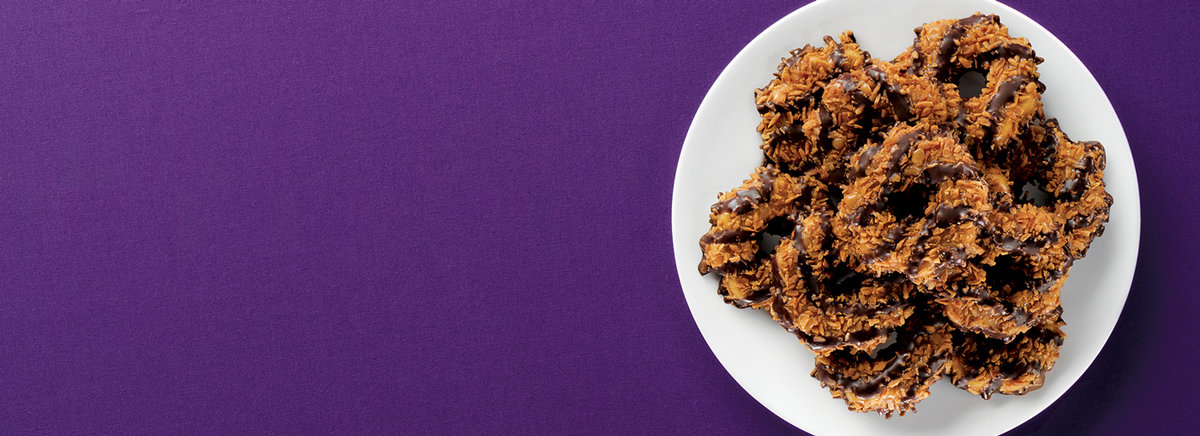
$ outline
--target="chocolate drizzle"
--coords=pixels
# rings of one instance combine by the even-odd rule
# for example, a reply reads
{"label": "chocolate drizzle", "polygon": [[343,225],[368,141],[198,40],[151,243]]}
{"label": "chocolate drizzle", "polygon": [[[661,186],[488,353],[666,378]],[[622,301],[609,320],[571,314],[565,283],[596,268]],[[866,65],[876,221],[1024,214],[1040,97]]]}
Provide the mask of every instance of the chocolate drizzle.
{"label": "chocolate drizzle", "polygon": [[765,114],[773,112],[798,112],[812,106],[819,96],[814,92],[810,92],[795,98],[790,102],[782,104],[778,104],[769,101],[765,103],[758,104],[756,108],[759,114]]}
{"label": "chocolate drizzle", "polygon": [[[948,27],[939,44],[934,63],[934,77],[944,81],[951,73],[951,63],[959,45],[959,40],[965,36],[969,28],[985,21],[990,21],[997,25],[1001,24],[997,15],[987,15],[977,14],[959,20]],[[1014,44],[1011,49],[1006,45],[1002,45],[996,52],[1003,51],[1007,53],[1021,54],[1022,46]],[[919,35],[920,28],[917,29]]]}
{"label": "chocolate drizzle", "polygon": [[965,206],[954,206],[940,205],[934,210],[933,222],[936,227],[945,227],[951,224],[955,224],[970,219],[976,218],[977,214],[972,209]]}
{"label": "chocolate drizzle", "polygon": [[747,188],[736,191],[735,195],[731,198],[727,200],[713,205],[712,210],[713,214],[728,213],[730,212],[738,214],[744,213],[769,199],[773,188],[774,179],[771,170],[759,172],[761,182],[760,186]]}
{"label": "chocolate drizzle", "polygon": [[1020,307],[1014,307],[1012,311],[1012,316],[1015,323],[1019,325],[1026,325],[1029,321],[1030,317],[1028,311]]}
{"label": "chocolate drizzle", "polygon": [[872,79],[884,85],[885,94],[894,111],[895,117],[899,120],[908,120],[913,117],[910,99],[897,85],[888,82],[886,74],[884,71],[875,66],[866,67],[866,74]]}
{"label": "chocolate drizzle", "polygon": [[1057,195],[1061,198],[1072,200],[1077,200],[1084,190],[1085,184],[1083,181],[1078,178],[1072,178],[1063,182],[1062,188],[1061,186],[1057,192]]}
{"label": "chocolate drizzle", "polygon": [[[792,235],[794,247],[798,253],[797,266],[798,264],[798,271],[804,284],[806,289],[810,292],[819,292],[819,283],[811,267],[807,262],[807,256],[808,252],[805,245],[803,235],[803,224],[802,220],[797,220],[796,227]],[[829,222],[825,220],[824,222],[826,230]]]}
{"label": "chocolate drizzle", "polygon": [[966,29],[959,23],[948,28],[939,45],[937,56],[935,59],[935,78],[944,79],[949,73],[949,65],[953,55],[957,48],[958,40],[965,35]]}
{"label": "chocolate drizzle", "polygon": [[965,106],[965,102],[959,104],[954,120],[955,124],[961,127],[967,125],[967,115],[968,111]]}
{"label": "chocolate drizzle", "polygon": [[[1104,164],[1103,160],[1098,167],[1096,161],[1090,153],[1081,158],[1075,166],[1077,170],[1075,176],[1064,181],[1062,185],[1057,191],[1057,197],[1072,201],[1077,200],[1085,190],[1088,184],[1086,179],[1097,171],[1097,167],[1102,168]],[[1093,142],[1082,143],[1087,147],[1085,152],[1094,153],[1095,148],[1099,147],[1099,143]]]}
{"label": "chocolate drizzle", "polygon": [[[756,108],[759,114],[766,114],[772,112],[781,112],[781,106],[776,104],[772,102],[757,104]],[[785,108],[783,111],[787,111]]]}
{"label": "chocolate drizzle", "polygon": [[1069,232],[1073,231],[1077,229],[1086,227],[1090,225],[1093,217],[1081,215],[1078,215],[1071,218],[1067,219],[1064,225],[1064,231]]}
{"label": "chocolate drizzle", "polygon": [[917,130],[901,135],[897,140],[897,146],[892,152],[891,156],[888,162],[888,179],[900,173],[899,163],[901,159],[908,151],[916,140],[923,138],[927,132]]}
{"label": "chocolate drizzle", "polygon": [[842,49],[839,45],[831,54],[830,59],[834,66],[840,69],[843,68],[843,65],[846,61]]}
{"label": "chocolate drizzle", "polygon": [[967,28],[972,26],[985,20],[991,20],[999,24],[998,16],[992,15],[983,15],[977,14],[959,20],[948,28],[939,45],[937,56],[935,59],[935,76],[943,80],[949,73],[949,66],[953,56],[957,49],[959,40],[966,34]]}
{"label": "chocolate drizzle", "polygon": [[830,112],[823,107],[818,110],[818,119],[822,128],[822,129],[826,130],[833,126],[833,120]]}
{"label": "chocolate drizzle", "polygon": [[783,71],[785,69],[789,69],[795,67],[798,63],[800,59],[802,54],[806,52],[808,49],[812,49],[810,45],[806,45],[804,48],[792,50],[789,57],[785,60],[784,64],[779,67],[779,71]]}
{"label": "chocolate drizzle", "polygon": [[753,267],[753,265],[756,260],[745,260],[743,261],[726,263],[721,265],[705,269],[705,264],[701,263],[701,273],[705,274],[710,271],[715,271],[723,276],[737,273]]}
{"label": "chocolate drizzle", "polygon": [[735,243],[748,241],[756,237],[756,232],[744,229],[727,229],[725,230],[710,231],[703,236],[700,240],[701,244],[713,244],[711,243],[722,244]]}
{"label": "chocolate drizzle", "polygon": [[880,244],[875,248],[867,259],[864,259],[864,263],[870,264],[890,257],[896,246],[903,236],[904,227],[898,224],[891,227],[884,236]]}
{"label": "chocolate drizzle", "polygon": [[1018,252],[1028,256],[1036,256],[1041,252],[1041,247],[1014,238],[1010,236],[995,234],[993,237],[996,246],[1002,250],[1009,252]]}
{"label": "chocolate drizzle", "polygon": [[756,291],[745,298],[729,301],[729,303],[739,308],[746,308],[766,301],[773,296],[769,288],[764,288]]}
{"label": "chocolate drizzle", "polygon": [[1040,62],[1040,59],[1036,58],[1032,49],[1028,46],[1018,43],[1009,43],[998,46],[993,55],[998,58],[1017,58],[1034,59]]}
{"label": "chocolate drizzle", "polygon": [[773,168],[768,168],[765,169],[767,170],[760,173],[760,179],[762,184],[761,193],[763,199],[769,199],[773,190],[775,180],[775,176],[773,173]]}
{"label": "chocolate drizzle", "polygon": [[[1091,173],[1098,169],[1101,170],[1105,169],[1104,151],[1102,146],[1099,142],[1093,141],[1084,141],[1080,143],[1085,146],[1085,149],[1088,154],[1081,163],[1085,172]],[[1099,159],[1093,159],[1093,155]]]}
{"label": "chocolate drizzle", "polygon": [[989,102],[987,110],[990,115],[994,118],[999,118],[999,113],[1002,108],[1009,103],[1013,102],[1018,92],[1028,80],[1027,76],[1018,75],[1010,78],[1000,84],[995,93]]}
{"label": "chocolate drizzle", "polygon": [[1093,157],[1089,155],[1083,157],[1080,162],[1080,166],[1082,171],[1087,174],[1095,173],[1096,167]]}
{"label": "chocolate drizzle", "polygon": [[864,108],[864,109],[870,105],[870,99],[858,88],[860,83],[855,80],[854,77],[847,73],[839,76],[836,81],[850,98],[851,103],[855,106]]}
{"label": "chocolate drizzle", "polygon": [[[933,234],[935,228],[942,228],[965,221],[974,221],[977,226],[983,227],[982,218],[978,212],[965,206],[959,206],[937,205],[931,217],[923,222],[918,232],[916,246],[912,256],[909,261],[906,273],[909,277],[915,280],[919,275],[921,266],[924,262],[928,249],[925,243]],[[939,262],[933,262],[935,266],[934,272],[935,276],[941,276],[950,265],[958,266],[965,262],[968,253],[961,247],[954,247],[948,252],[943,251],[944,258]]]}
{"label": "chocolate drizzle", "polygon": [[792,332],[813,350],[818,352],[846,347],[861,347],[866,344],[876,341],[890,334],[890,330],[878,328],[864,330],[850,333],[841,338],[836,338],[823,336],[819,337],[815,337],[807,335],[797,330]]}
{"label": "chocolate drizzle", "polygon": [[871,145],[863,150],[859,156],[857,161],[857,165],[851,175],[852,178],[859,178],[866,174],[866,173],[871,161],[881,149],[881,145]]}
{"label": "chocolate drizzle", "polygon": [[803,126],[803,119],[796,119],[793,123],[783,126],[779,131],[778,139],[794,142],[798,142],[804,137]]}
{"label": "chocolate drizzle", "polygon": [[935,185],[949,179],[972,178],[978,177],[978,174],[972,166],[966,163],[957,163],[953,164],[941,164],[928,167],[925,171],[928,183]]}
{"label": "chocolate drizzle", "polygon": [[986,15],[980,14],[975,14],[958,20],[957,25],[969,27],[985,21],[990,21],[995,24],[999,25],[1000,21],[998,16],[993,14]]}
{"label": "chocolate drizzle", "polygon": [[992,380],[988,386],[981,391],[981,397],[985,400],[989,400],[994,392],[996,392],[1002,387],[1004,379],[1000,378],[997,378]]}
{"label": "chocolate drizzle", "polygon": [[[926,132],[919,130],[916,130],[906,133],[897,138],[896,144],[892,150],[886,168],[887,174],[886,179],[890,179],[900,173],[899,162],[908,151],[911,146],[917,139],[922,137]],[[849,215],[850,222],[855,223],[861,226],[865,224],[867,219],[870,215],[883,209],[886,204],[886,198],[887,190],[885,186],[885,190],[874,203],[867,204],[862,206]]]}
{"label": "chocolate drizzle", "polygon": [[761,203],[763,199],[762,192],[754,187],[737,191],[733,197],[725,201],[714,205],[712,209],[714,213],[723,213],[730,212],[739,214],[747,212],[756,205]]}

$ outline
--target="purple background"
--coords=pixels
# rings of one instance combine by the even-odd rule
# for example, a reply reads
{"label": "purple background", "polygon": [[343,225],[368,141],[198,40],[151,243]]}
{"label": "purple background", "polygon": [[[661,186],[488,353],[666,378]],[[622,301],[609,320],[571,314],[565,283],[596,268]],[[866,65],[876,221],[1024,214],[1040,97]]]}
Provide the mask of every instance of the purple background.
{"label": "purple background", "polygon": [[[0,8],[0,129],[4,145],[0,173],[0,426],[5,432],[98,433],[224,432],[273,433],[783,433],[795,430],[744,393],[711,354],[690,317],[674,270],[668,210],[677,155],[691,118],[713,80],[747,41],[803,2],[642,2],[590,4],[363,1],[351,6],[290,2],[82,2],[6,2]],[[1199,428],[1197,295],[1195,154],[1200,46],[1191,28],[1200,6],[1187,2],[1023,1],[1010,2],[1056,34],[1089,66],[1119,112],[1132,146],[1142,186],[1143,237],[1136,279],[1117,330],[1094,365],[1064,397],[1015,433],[1187,432]]]}

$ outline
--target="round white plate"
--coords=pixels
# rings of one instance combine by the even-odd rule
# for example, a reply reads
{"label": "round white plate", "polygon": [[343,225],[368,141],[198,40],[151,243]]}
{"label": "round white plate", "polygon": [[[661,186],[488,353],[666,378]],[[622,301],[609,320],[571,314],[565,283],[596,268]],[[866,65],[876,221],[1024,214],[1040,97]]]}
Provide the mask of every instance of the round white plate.
{"label": "round white plate", "polygon": [[[682,288],[698,327],[717,358],[740,385],[768,409],[799,428],[817,434],[874,434],[955,435],[1003,433],[1034,416],[1062,395],[1077,380],[1096,357],[1115,326],[1127,296],[1136,263],[1140,226],[1139,192],[1131,152],[1119,121],[1103,90],[1079,59],[1061,42],[1034,21],[1007,6],[988,0],[819,0],[784,17],[752,40],[727,66],[704,98],[686,136],[676,172],[672,209],[673,246]],[[912,42],[914,28],[932,20],[964,17],[976,12],[997,13],[1012,35],[1027,37],[1044,63],[1040,65],[1041,81],[1045,83],[1044,110],[1048,117],[1056,117],[1073,140],[1100,140],[1107,150],[1106,184],[1114,200],[1105,234],[1094,242],[1086,258],[1075,263],[1062,294],[1067,337],[1059,360],[1041,389],[1022,396],[997,395],[987,402],[944,381],[935,385],[931,396],[917,406],[917,413],[885,420],[881,415],[852,413],[809,375],[813,367],[813,354],[762,311],[740,310],[724,303],[716,292],[718,279],[697,274],[700,252],[697,239],[708,229],[707,214],[718,193],[732,189],[748,177],[762,159],[756,127],[759,120],[753,101],[753,89],[764,86],[787,51],[808,44],[821,45],[822,36],[853,30],[861,46],[877,58],[891,59]]]}

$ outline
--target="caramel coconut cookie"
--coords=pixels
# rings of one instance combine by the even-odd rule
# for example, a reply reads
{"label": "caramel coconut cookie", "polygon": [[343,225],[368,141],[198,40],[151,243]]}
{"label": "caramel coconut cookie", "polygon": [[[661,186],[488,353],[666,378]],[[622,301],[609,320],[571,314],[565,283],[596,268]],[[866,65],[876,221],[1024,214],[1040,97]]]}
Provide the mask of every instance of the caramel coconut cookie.
{"label": "caramel coconut cookie", "polygon": [[964,137],[973,143],[980,142],[995,148],[1004,148],[1020,135],[1028,123],[1043,112],[1040,96],[1045,86],[1038,81],[1037,65],[1043,61],[1036,55],[1026,39],[1011,37],[996,15],[977,14],[958,20],[942,20],[929,23],[915,29],[916,36],[913,45],[895,60],[898,64],[910,66],[911,71],[934,82],[956,83],[961,76],[971,71],[983,73],[987,81],[980,95],[964,100],[958,121],[963,127]]}
{"label": "caramel coconut cookie", "polygon": [[980,177],[974,161],[967,149],[953,136],[922,126],[899,125],[887,133],[882,144],[868,146],[855,155],[856,168],[852,171],[832,226],[843,260],[879,275],[891,273],[905,274],[913,283],[927,289],[940,289],[950,278],[960,275],[967,260],[985,252],[978,242],[990,209],[987,184]]}
{"label": "caramel coconut cookie", "polygon": [[770,288],[773,284],[771,266],[766,257],[766,248],[760,242],[763,233],[775,221],[792,213],[798,205],[797,199],[801,194],[802,187],[793,176],[780,172],[772,167],[761,167],[741,187],[721,195],[710,211],[711,229],[699,240],[703,255],[699,268],[701,275],[715,271],[722,275],[719,291],[727,301],[739,307],[762,307],[769,303]]}
{"label": "caramel coconut cookie", "polygon": [[1011,342],[1006,343],[969,334],[956,334],[953,357],[950,362],[948,373],[955,386],[987,399],[996,393],[1021,395],[1040,388],[1044,383],[1046,372],[1052,369],[1058,357],[1065,335],[1061,330],[1063,323],[1060,319],[1055,319],[1028,331]]}
{"label": "caramel coconut cookie", "polygon": [[870,56],[856,44],[851,32],[842,33],[837,43],[832,37],[825,37],[825,46],[820,48],[809,46],[795,50],[780,64],[774,79],[764,87],[755,91],[755,101],[762,119],[758,128],[763,141],[762,147],[769,162],[789,170],[803,172],[817,167],[827,177],[836,174],[838,159],[853,150],[862,134],[872,126],[871,108],[879,96],[863,68]]}
{"label": "caramel coconut cookie", "polygon": [[778,285],[770,311],[773,318],[818,354],[827,354],[840,348],[868,352],[883,343],[894,330],[904,325],[915,309],[907,302],[915,293],[915,286],[898,275],[876,277],[861,273],[836,262],[832,255],[831,210],[816,210],[808,214],[797,214],[793,233],[780,241],[773,258]]}
{"label": "caramel coconut cookie", "polygon": [[[719,293],[731,306],[764,310],[818,356],[813,376],[853,411],[903,415],[929,394],[929,387],[947,373],[957,386],[988,399],[993,394],[1021,394],[1040,387],[1063,342],[1061,292],[1071,266],[1103,231],[1112,200],[1104,185],[1105,152],[1100,143],[1072,141],[1043,111],[1037,57],[1028,40],[1010,35],[997,16],[977,14],[965,18],[935,21],[918,27],[913,44],[891,62],[869,57],[850,32],[792,51],[782,59],[771,81],[754,92],[764,163],[738,188],[720,195],[710,211],[711,229],[702,236],[700,273],[720,275]],[[965,74],[978,73],[987,81],[977,95],[964,95],[957,84]]]}
{"label": "caramel coconut cookie", "polygon": [[843,399],[851,410],[861,412],[877,412],[889,417],[897,413],[902,415],[915,409],[916,404],[928,396],[930,387],[943,375],[953,347],[951,327],[921,315],[896,335],[895,341],[877,348],[870,353],[857,350],[841,350],[817,358],[813,375],[825,387],[830,389],[833,397]]}

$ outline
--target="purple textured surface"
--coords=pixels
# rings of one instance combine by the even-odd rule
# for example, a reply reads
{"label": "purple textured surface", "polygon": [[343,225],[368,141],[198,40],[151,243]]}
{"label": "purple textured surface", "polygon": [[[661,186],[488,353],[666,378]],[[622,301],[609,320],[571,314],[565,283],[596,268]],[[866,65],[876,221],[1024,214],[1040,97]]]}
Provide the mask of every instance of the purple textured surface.
{"label": "purple textured surface", "polygon": [[[640,2],[566,5],[553,2],[367,1],[337,6],[335,2],[125,1],[121,2],[7,2],[0,7],[0,124],[5,152],[0,166],[0,427],[6,433],[637,433],[770,434],[796,431],[745,394],[712,356],[690,317],[673,267],[668,210],[676,159],[691,118],[711,83],[744,44],[802,2]],[[1115,333],[1094,365],[1064,397],[1013,433],[1181,433],[1200,429],[1194,369],[1200,362],[1200,330],[1194,328],[1198,262],[1188,253],[1198,245],[1195,135],[1200,48],[1192,31],[1197,2],[1011,1],[1073,48],[1105,88],[1126,128],[1140,174],[1144,226],[1140,260],[1130,297]]]}

